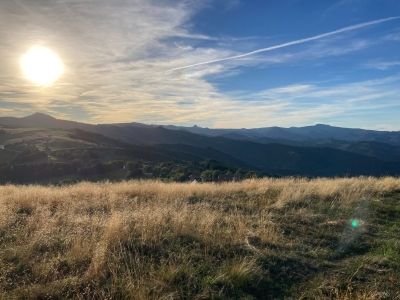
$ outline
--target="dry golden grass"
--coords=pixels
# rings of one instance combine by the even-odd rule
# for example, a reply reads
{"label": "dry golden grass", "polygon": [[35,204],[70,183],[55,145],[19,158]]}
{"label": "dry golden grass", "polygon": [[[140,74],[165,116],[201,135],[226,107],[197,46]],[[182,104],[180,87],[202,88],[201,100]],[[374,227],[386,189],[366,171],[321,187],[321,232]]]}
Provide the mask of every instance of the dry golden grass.
{"label": "dry golden grass", "polygon": [[[145,299],[278,298],[290,295],[317,295],[323,299],[326,295],[313,284],[324,282],[325,278],[318,279],[317,273],[336,258],[340,244],[350,245],[355,239],[344,240],[348,219],[368,204],[370,216],[374,202],[400,191],[400,180],[395,178],[380,178],[318,179],[313,180],[289,178],[252,180],[233,183],[207,184],[164,183],[156,181],[135,181],[116,183],[86,183],[57,187],[5,185],[0,187],[0,297],[10,298]],[[381,291],[379,286],[370,290],[348,291],[349,286],[339,280],[329,297],[344,299],[364,298],[375,299],[372,295],[399,295],[399,289]],[[364,229],[356,234],[361,237],[380,225],[371,219],[365,221]],[[397,266],[390,265],[389,273],[397,271]],[[307,238],[316,245],[307,245]],[[311,294],[303,293],[308,288]]]}

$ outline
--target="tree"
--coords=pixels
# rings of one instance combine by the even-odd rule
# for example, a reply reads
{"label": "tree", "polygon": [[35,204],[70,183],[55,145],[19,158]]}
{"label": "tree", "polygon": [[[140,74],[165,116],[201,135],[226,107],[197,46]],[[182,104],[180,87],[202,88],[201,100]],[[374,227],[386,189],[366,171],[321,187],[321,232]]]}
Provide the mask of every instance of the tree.
{"label": "tree", "polygon": [[202,181],[205,182],[209,182],[213,180],[213,171],[211,170],[206,170],[202,172],[200,176]]}

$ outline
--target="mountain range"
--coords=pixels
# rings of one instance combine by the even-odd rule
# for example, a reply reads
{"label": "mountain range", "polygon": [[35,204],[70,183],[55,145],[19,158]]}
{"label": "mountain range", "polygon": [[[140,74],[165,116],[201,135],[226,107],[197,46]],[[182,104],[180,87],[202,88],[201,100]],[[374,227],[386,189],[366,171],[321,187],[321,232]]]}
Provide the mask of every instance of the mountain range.
{"label": "mountain range", "polygon": [[[152,176],[168,164],[169,168],[174,168],[174,176],[179,173],[182,180],[200,176],[200,172],[215,171],[215,166],[219,166],[219,172],[233,173],[242,170],[252,171],[261,176],[354,176],[363,175],[370,176],[400,175],[400,131],[379,131],[336,127],[322,124],[312,126],[283,128],[279,127],[270,127],[250,129],[212,129],[195,126],[187,127],[168,125],[149,125],[138,123],[100,124],[96,125],[57,119],[41,112],[25,117],[0,117],[0,181],[32,182],[29,172],[36,174],[33,179],[56,182],[65,178],[86,179],[121,179],[126,177],[126,167],[128,163],[131,174],[136,174],[139,178]],[[86,173],[81,169],[90,168],[90,176],[82,175],[76,176],[77,172]],[[35,171],[39,166],[43,172]],[[114,170],[108,174],[106,168]],[[210,166],[209,161],[214,162],[210,170]],[[151,167],[149,173],[144,169]],[[96,175],[96,168],[100,169]],[[220,173],[219,178],[224,178]]]}

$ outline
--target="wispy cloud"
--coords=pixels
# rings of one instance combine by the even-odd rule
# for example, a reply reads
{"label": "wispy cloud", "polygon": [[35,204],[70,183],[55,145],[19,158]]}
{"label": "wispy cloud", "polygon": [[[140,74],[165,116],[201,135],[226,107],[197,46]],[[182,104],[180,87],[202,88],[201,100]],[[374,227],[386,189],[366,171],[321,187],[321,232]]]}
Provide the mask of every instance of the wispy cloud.
{"label": "wispy cloud", "polygon": [[400,66],[400,62],[399,60],[397,61],[371,61],[366,63],[365,66],[365,67],[374,69],[383,70],[381,71],[387,70],[394,67],[398,67]]}
{"label": "wispy cloud", "polygon": [[397,17],[390,17],[362,23],[346,27],[340,29],[306,38],[296,40],[272,46],[255,50],[250,52],[240,54],[223,58],[215,59],[201,62],[189,65],[178,67],[171,70],[173,71],[191,68],[199,66],[222,62],[230,60],[234,60],[243,58],[257,54],[265,52],[269,52],[275,50],[292,46],[306,43],[318,40],[343,33],[360,29],[375,25],[382,23],[391,21],[399,19],[400,17],[396,16]]}
{"label": "wispy cloud", "polygon": [[386,35],[384,38],[385,40],[397,42],[400,41],[400,30],[399,30],[395,32],[393,32],[391,33]]}
{"label": "wispy cloud", "polygon": [[[381,121],[377,117],[387,110],[394,111],[398,111],[400,107],[398,100],[398,93],[400,93],[400,75],[395,75],[371,80],[357,81],[346,83],[311,83],[293,84],[276,88],[267,89],[250,94],[243,94],[236,97],[237,101],[249,102],[256,98],[259,114],[252,115],[254,123],[285,126],[294,124],[301,125],[306,125],[312,123],[316,119],[323,122],[341,126],[348,126],[351,124],[356,127],[365,127],[368,123],[368,127],[376,129],[381,128]],[[264,106],[266,103],[280,105],[272,112],[268,111]],[[234,124],[225,122],[224,127],[228,127]],[[391,129],[399,126],[400,124],[392,124]]]}
{"label": "wispy cloud", "polygon": [[[0,90],[0,115],[25,115],[37,110],[50,113],[59,117],[82,120],[94,123],[134,121],[161,124],[172,123],[185,125],[194,124],[219,127],[257,127],[271,125],[299,125],[312,123],[317,119],[321,121],[349,119],[351,114],[362,106],[365,111],[378,110],[377,105],[393,107],[397,103],[393,100],[400,92],[397,78],[381,82],[354,82],[349,85],[337,84],[327,85],[316,82],[293,82],[285,86],[257,91],[251,90],[221,91],[210,77],[238,74],[243,66],[253,67],[274,65],[336,56],[348,54],[369,47],[373,41],[357,39],[347,39],[343,33],[395,19],[384,19],[356,25],[321,35],[276,46],[285,50],[265,56],[251,54],[225,63],[218,59],[241,56],[236,38],[218,38],[194,31],[191,22],[192,16],[199,11],[198,1],[178,0],[171,6],[169,1],[147,0],[67,0],[59,1],[37,0],[0,0],[0,55],[1,59]],[[25,81],[21,76],[18,63],[19,56],[33,44],[44,44],[60,54],[66,66],[66,72],[57,84],[47,89],[39,88]],[[167,72],[177,66],[186,66],[209,60],[219,61],[187,72]],[[240,42],[241,49],[248,49],[266,40],[253,37],[250,42],[243,38]],[[304,44],[309,41],[316,41],[297,51],[290,51],[289,45]]]}
{"label": "wispy cloud", "polygon": [[333,1],[331,2],[335,2],[327,8],[323,14],[325,16],[328,14],[341,9],[348,9],[348,6],[355,5],[365,4],[371,1],[369,0],[340,0],[338,1]]}

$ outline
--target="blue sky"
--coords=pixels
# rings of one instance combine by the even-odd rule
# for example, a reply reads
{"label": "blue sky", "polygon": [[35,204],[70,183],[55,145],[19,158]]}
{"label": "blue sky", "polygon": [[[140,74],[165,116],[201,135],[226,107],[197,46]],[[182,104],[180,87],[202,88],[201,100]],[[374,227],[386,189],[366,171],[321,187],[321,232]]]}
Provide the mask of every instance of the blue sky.
{"label": "blue sky", "polygon": [[[326,1],[296,0],[278,1],[252,0],[162,1],[134,0],[57,0],[53,1],[5,0],[0,3],[0,68],[0,115],[25,115],[35,111],[41,111],[59,117],[94,123],[131,121],[158,124],[198,125],[212,127],[227,127],[300,126],[321,123],[347,127],[356,127],[400,131],[400,17],[400,0],[348,0]],[[36,87],[22,77],[18,68],[19,57],[32,45],[42,45],[50,48],[59,54],[65,64],[66,72],[52,87]],[[268,51],[250,52],[276,46]]]}

